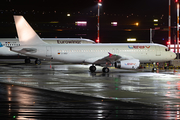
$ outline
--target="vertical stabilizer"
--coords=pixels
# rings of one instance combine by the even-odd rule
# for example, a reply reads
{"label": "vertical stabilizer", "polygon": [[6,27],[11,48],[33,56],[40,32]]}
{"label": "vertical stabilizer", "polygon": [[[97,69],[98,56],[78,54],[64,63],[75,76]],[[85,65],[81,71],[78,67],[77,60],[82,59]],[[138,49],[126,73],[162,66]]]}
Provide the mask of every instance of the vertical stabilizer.
{"label": "vertical stabilizer", "polygon": [[14,18],[17,32],[20,44],[21,45],[39,45],[48,44],[44,42],[41,40],[41,39],[32,28],[27,22],[24,18],[23,16],[16,16],[15,14]]}

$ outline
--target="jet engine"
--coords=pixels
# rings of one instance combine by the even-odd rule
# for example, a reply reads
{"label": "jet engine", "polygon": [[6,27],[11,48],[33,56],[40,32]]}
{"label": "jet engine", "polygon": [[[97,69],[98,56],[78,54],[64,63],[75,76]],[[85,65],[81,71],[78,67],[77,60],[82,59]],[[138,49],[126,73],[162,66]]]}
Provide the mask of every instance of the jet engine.
{"label": "jet engine", "polygon": [[137,69],[139,67],[140,63],[138,59],[129,59],[131,60],[127,60],[117,61],[115,63],[115,68],[118,68],[121,69],[119,68],[124,69]]}

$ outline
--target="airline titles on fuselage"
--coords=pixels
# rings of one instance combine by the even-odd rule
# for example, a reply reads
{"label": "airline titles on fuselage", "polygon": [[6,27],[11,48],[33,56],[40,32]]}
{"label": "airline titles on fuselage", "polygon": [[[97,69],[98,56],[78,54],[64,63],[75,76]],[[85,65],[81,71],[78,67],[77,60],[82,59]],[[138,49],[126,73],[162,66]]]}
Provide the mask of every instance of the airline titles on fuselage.
{"label": "airline titles on fuselage", "polygon": [[81,41],[73,40],[62,40],[64,41],[60,40],[57,40],[57,43],[60,44],[81,44]]}
{"label": "airline titles on fuselage", "polygon": [[125,63],[125,65],[136,65],[136,63]]}

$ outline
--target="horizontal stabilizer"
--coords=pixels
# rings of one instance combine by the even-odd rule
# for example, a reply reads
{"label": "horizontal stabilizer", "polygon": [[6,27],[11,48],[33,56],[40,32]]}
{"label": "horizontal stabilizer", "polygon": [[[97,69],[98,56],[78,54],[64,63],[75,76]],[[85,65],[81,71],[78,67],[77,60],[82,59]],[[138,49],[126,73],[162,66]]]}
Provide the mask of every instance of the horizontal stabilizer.
{"label": "horizontal stabilizer", "polygon": [[17,47],[11,47],[10,50],[16,52],[23,54],[32,53],[36,53],[37,51],[37,49],[35,48],[23,48],[19,47],[21,48]]}

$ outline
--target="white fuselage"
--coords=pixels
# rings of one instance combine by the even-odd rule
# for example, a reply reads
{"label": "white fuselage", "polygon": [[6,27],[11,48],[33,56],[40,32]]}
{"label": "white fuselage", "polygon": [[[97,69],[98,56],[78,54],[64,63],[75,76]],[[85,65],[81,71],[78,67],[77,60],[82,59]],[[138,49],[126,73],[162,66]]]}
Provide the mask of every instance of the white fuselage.
{"label": "white fuselage", "polygon": [[147,43],[139,44],[130,44],[126,43],[128,44],[84,44],[78,45],[74,44],[70,45],[62,44],[64,45],[49,45],[27,46],[18,47],[13,49],[14,51],[18,51],[22,49],[23,48],[34,48],[38,50],[34,53],[28,52],[24,53],[25,55],[39,58],[57,60],[62,62],[77,63],[93,63],[97,60],[102,58],[106,56],[108,56],[108,52],[114,54],[115,54],[124,58],[131,59],[139,59],[140,62],[163,62],[172,60],[177,56],[172,52],[167,50],[167,47],[164,46],[159,44],[151,44]]}

